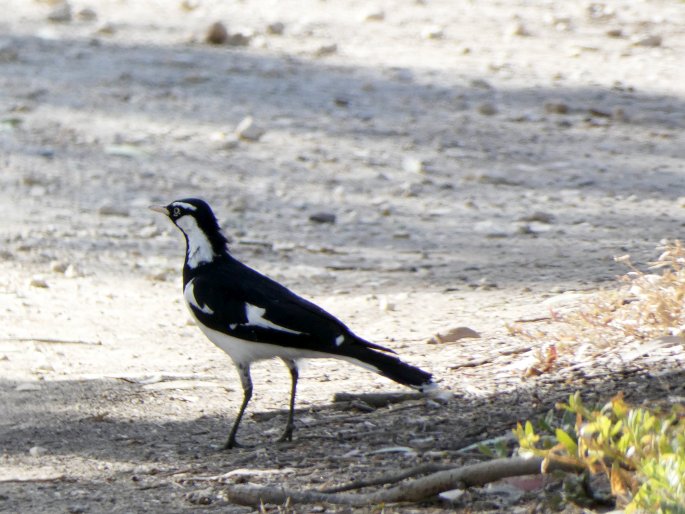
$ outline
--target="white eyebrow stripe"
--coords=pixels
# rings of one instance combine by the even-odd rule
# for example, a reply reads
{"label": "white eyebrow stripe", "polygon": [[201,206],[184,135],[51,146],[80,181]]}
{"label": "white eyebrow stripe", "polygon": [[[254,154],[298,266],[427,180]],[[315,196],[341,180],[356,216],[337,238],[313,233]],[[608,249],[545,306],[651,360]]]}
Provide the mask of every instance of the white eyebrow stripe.
{"label": "white eyebrow stripe", "polygon": [[189,305],[193,307],[206,314],[210,315],[214,313],[213,309],[211,309],[208,305],[204,305],[200,306],[197,300],[194,295],[194,291],[193,278],[186,286],[184,290],[184,297]]}
{"label": "white eyebrow stripe", "polygon": [[280,331],[293,334],[302,334],[302,332],[295,331],[278,325],[267,320],[263,316],[266,310],[266,309],[247,303],[245,305],[245,311],[248,322],[248,325],[251,325],[263,328],[269,328]]}
{"label": "white eyebrow stripe", "polygon": [[191,204],[184,202],[176,201],[178,202],[174,202],[170,205],[174,206],[181,207],[193,211],[197,210],[197,207]]}

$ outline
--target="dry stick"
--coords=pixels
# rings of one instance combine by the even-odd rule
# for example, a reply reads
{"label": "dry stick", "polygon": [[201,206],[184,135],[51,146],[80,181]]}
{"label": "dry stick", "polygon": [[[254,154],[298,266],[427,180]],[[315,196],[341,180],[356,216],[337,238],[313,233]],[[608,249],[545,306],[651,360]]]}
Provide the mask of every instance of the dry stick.
{"label": "dry stick", "polygon": [[476,360],[469,361],[464,363],[454,365],[449,367],[450,370],[453,370],[468,367],[478,367],[484,364],[488,364],[501,357],[504,356],[516,355],[521,353],[525,353],[532,350],[529,346],[524,348],[519,348],[511,350],[504,350],[500,351],[497,355]]}
{"label": "dry stick", "polygon": [[[462,487],[483,485],[507,477],[541,473],[542,458],[538,457],[527,459],[518,457],[509,459],[498,459],[437,472],[401,485],[367,494],[336,493],[329,494],[318,491],[300,491],[287,489],[282,487],[243,485],[238,484],[227,487],[226,492],[230,501],[237,504],[257,506],[263,503],[282,504],[289,499],[291,503],[325,503],[355,506],[365,506],[383,503],[414,502],[433,497],[444,491]],[[552,461],[547,468],[547,472],[558,470],[578,470],[579,468],[558,462]]]}
{"label": "dry stick", "polygon": [[391,393],[370,393],[356,394],[341,392],[334,394],[333,401],[335,403],[361,401],[373,407],[384,407],[394,403],[400,403],[412,400],[418,400],[426,397],[420,393],[399,393],[395,392]]}
{"label": "dry stick", "polygon": [[426,463],[401,472],[387,473],[367,480],[361,479],[338,486],[322,489],[318,492],[329,493],[336,493],[378,485],[395,483],[408,478],[429,473],[433,473],[450,469],[453,469],[453,465],[442,464]]}

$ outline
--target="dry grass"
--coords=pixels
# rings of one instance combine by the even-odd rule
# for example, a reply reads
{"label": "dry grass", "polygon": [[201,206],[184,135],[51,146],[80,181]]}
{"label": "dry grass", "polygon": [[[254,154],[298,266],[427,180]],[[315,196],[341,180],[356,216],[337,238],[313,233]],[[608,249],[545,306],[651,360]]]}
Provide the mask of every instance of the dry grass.
{"label": "dry grass", "polygon": [[580,346],[590,346],[596,350],[612,348],[619,349],[628,344],[644,342],[667,336],[685,336],[685,248],[680,240],[662,242],[661,253],[657,260],[649,264],[646,273],[640,270],[632,263],[629,254],[615,259],[628,267],[629,271],[621,277],[617,288],[592,295],[581,305],[565,313],[551,312],[551,318],[546,325],[532,328],[518,322],[509,327],[512,334],[544,342],[539,357],[540,362],[549,368],[550,348],[554,349],[554,356],[575,353]]}

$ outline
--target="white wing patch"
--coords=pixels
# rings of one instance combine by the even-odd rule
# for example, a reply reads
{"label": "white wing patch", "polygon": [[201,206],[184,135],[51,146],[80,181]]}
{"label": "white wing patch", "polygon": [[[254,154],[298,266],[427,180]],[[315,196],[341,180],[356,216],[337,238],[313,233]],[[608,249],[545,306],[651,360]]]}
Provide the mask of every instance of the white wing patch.
{"label": "white wing patch", "polygon": [[301,334],[303,333],[280,326],[265,319],[264,316],[266,309],[247,303],[246,304],[245,311],[248,321],[248,325],[259,326],[257,327],[268,328],[283,332],[294,334]]}
{"label": "white wing patch", "polygon": [[340,335],[336,337],[335,342],[336,346],[340,346],[344,341],[345,339],[344,335]]}
{"label": "white wing patch", "polygon": [[213,249],[211,244],[205,233],[199,227],[195,218],[189,215],[186,215],[179,218],[175,221],[176,225],[183,231],[187,239],[187,263],[190,268],[194,268],[205,262],[211,262],[215,257]]}
{"label": "white wing patch", "polygon": [[198,310],[206,314],[213,314],[214,312],[209,306],[205,305],[200,306],[199,302],[195,299],[193,285],[194,279],[189,281],[184,290],[184,298],[189,306],[195,307]]}

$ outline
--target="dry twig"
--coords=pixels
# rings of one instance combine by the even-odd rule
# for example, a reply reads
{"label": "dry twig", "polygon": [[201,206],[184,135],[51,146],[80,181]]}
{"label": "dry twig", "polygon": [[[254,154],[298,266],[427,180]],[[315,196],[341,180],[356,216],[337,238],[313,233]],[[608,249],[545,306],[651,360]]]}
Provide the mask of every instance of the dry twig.
{"label": "dry twig", "polygon": [[[413,502],[429,499],[444,491],[463,487],[483,485],[507,477],[541,473],[542,458],[515,458],[499,459],[436,472],[404,484],[374,492],[364,494],[342,493],[329,493],[313,490],[299,491],[276,486],[260,486],[241,484],[234,484],[227,486],[226,492],[230,501],[237,504],[256,506],[266,503],[282,504],[288,500],[292,503],[324,503],[357,506],[366,506],[384,503]],[[562,463],[552,461],[547,468],[547,472],[561,469],[566,470],[578,469]]]}

